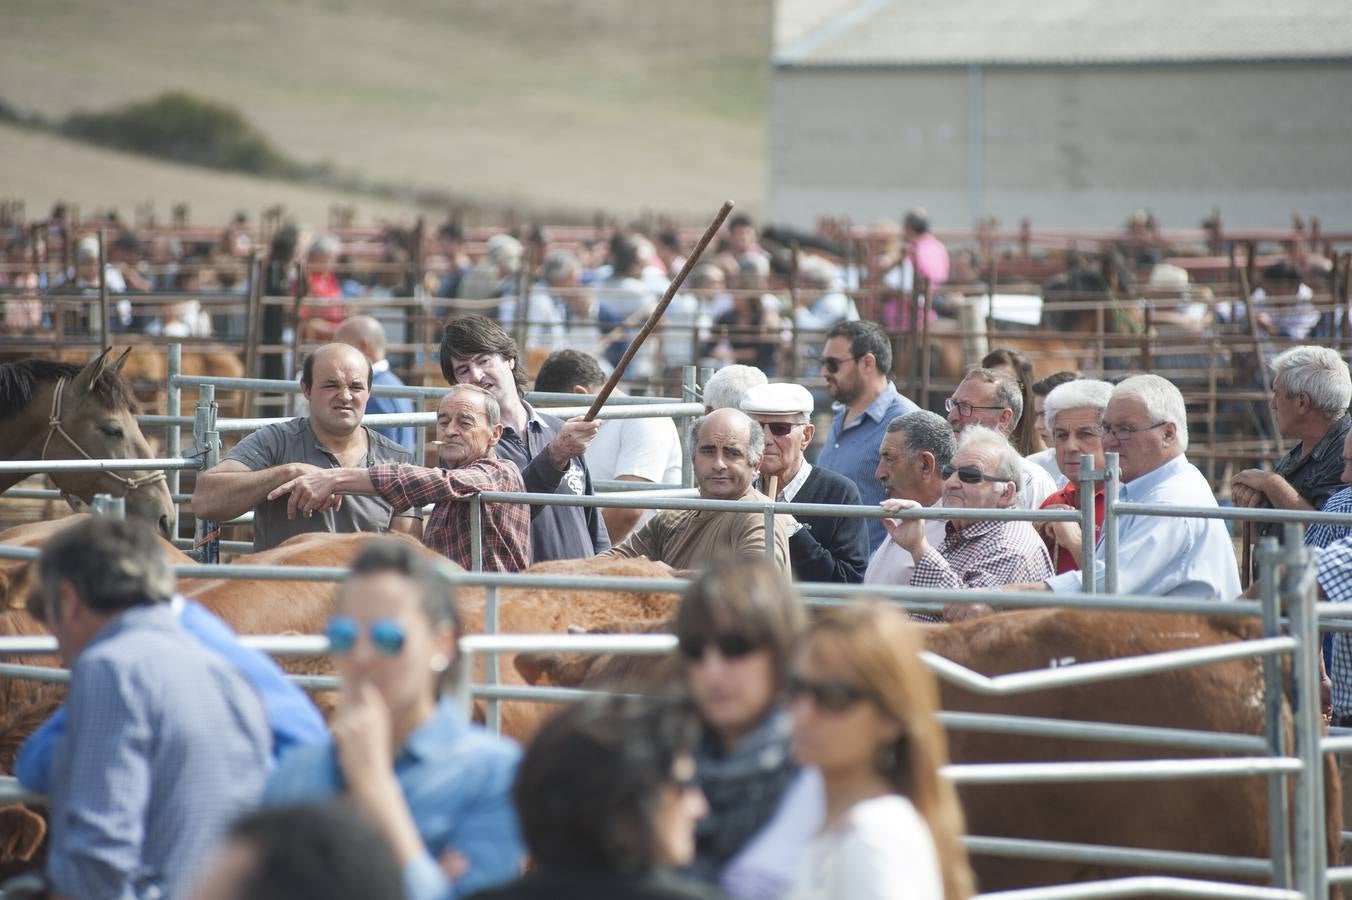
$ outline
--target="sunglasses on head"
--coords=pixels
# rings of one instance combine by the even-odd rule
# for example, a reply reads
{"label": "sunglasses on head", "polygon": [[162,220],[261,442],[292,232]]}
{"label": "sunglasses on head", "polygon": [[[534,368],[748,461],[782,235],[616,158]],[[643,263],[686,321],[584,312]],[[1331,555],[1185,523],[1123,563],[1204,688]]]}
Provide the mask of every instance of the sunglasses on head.
{"label": "sunglasses on head", "polygon": [[824,356],[820,360],[822,368],[828,373],[833,374],[837,373],[842,365],[846,362],[856,361],[860,358],[855,356],[840,358]]}
{"label": "sunglasses on head", "polygon": [[985,474],[975,465],[956,467],[951,464],[945,464],[941,469],[941,477],[946,480],[956,473],[960,481],[970,484],[978,484],[983,481],[994,482],[1000,482],[1008,480],[1000,477]]}
{"label": "sunglasses on head", "polygon": [[724,634],[707,641],[703,638],[684,638],[679,641],[679,648],[682,655],[692,662],[701,660],[710,646],[717,648],[720,655],[726,659],[732,659],[744,657],[758,649],[758,645],[741,635]]}
{"label": "sunglasses on head", "polygon": [[873,697],[871,692],[848,682],[837,680],[811,680],[798,675],[790,676],[788,684],[788,694],[794,699],[808,695],[819,709],[834,712],[844,711],[862,701]]}
{"label": "sunglasses on head", "polygon": [[[405,628],[397,621],[390,619],[377,619],[368,626],[367,633],[371,642],[383,655],[392,657],[400,654],[405,642]],[[326,633],[331,653],[344,654],[351,652],[361,631],[361,625],[351,616],[335,616],[328,622]]]}
{"label": "sunglasses on head", "polygon": [[795,429],[802,426],[798,423],[773,422],[769,423],[761,423],[764,429],[774,436],[779,437],[784,437],[788,435]]}

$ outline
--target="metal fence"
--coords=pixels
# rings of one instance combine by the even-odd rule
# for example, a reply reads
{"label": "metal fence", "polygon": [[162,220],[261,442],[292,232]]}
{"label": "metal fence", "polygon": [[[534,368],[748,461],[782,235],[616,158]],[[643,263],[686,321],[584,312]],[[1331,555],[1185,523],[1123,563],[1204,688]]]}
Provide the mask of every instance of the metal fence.
{"label": "metal fence", "polygon": [[[1117,455],[1109,453],[1106,466],[1096,472],[1087,456],[1081,468],[1082,509],[1073,511],[919,509],[890,517],[1083,522],[1083,559],[1095,558],[1092,499],[1096,480],[1105,482],[1104,552],[1108,573],[1103,594],[1087,573],[1081,594],[1023,594],[850,585],[800,584],[809,604],[828,605],[881,597],[907,609],[934,609],[946,604],[992,604],[1004,609],[1055,607],[1260,617],[1264,637],[1247,643],[1167,652],[1139,658],[1108,660],[990,678],[928,653],[925,660],[939,677],[978,693],[1001,695],[1087,684],[1251,656],[1262,658],[1266,701],[1265,733],[1260,736],[950,712],[940,714],[946,727],[1244,753],[1243,757],[1118,762],[992,764],[950,767],[946,772],[957,784],[1264,776],[1268,784],[1272,858],[1268,860],[975,836],[967,840],[974,853],[1140,866],[1197,875],[1271,878],[1273,889],[1242,888],[1243,896],[1320,896],[1330,882],[1352,881],[1352,869],[1327,869],[1324,839],[1322,753],[1352,750],[1352,736],[1321,739],[1318,715],[1318,630],[1321,617],[1333,628],[1352,631],[1352,613],[1333,604],[1317,604],[1311,553],[1303,548],[1280,550],[1270,539],[1259,547],[1261,600],[1220,603],[1204,598],[1135,597],[1116,594],[1117,531],[1121,516],[1189,516],[1232,520],[1352,523],[1352,516],[1260,510],[1160,507],[1119,502]],[[473,571],[454,573],[456,582],[485,588],[484,634],[462,640],[461,700],[483,699],[490,727],[499,725],[501,701],[569,701],[586,692],[501,685],[498,675],[498,654],[529,651],[670,653],[671,636],[498,636],[500,589],[536,587],[571,590],[681,591],[684,580],[483,573],[477,528]],[[170,430],[170,458],[162,460],[84,460],[0,463],[2,471],[162,468],[171,473],[215,464],[222,430],[247,430],[268,420],[216,420],[215,387],[261,387],[251,379],[201,379],[192,453],[184,454],[176,434],[186,417],[163,417]],[[473,501],[474,521],[481,521],[482,502],[753,512],[764,516],[768,536],[776,513],[883,518],[878,508],[657,497],[485,494]],[[1237,896],[1235,885],[1183,879],[1139,878],[1010,893],[1011,898],[1125,896],[1145,890],[1188,896]],[[344,569],[201,564],[178,568],[188,577],[336,581],[347,574]],[[1279,658],[1291,654],[1298,683],[1294,756],[1284,749]],[[323,637],[246,637],[245,641],[280,655],[318,655],[327,650]],[[0,638],[0,656],[52,652],[51,638]],[[0,675],[59,680],[60,669],[5,664]],[[485,655],[484,683],[471,684],[469,673],[476,656]],[[33,557],[37,550],[0,546],[0,557]],[[334,679],[310,675],[302,683],[316,689],[333,688]],[[652,416],[654,403],[633,398],[627,405]],[[667,401],[664,408],[695,414],[690,404]],[[178,374],[169,381],[174,395],[189,380]],[[288,383],[268,382],[269,389],[294,390]],[[443,390],[410,388],[439,396]]]}

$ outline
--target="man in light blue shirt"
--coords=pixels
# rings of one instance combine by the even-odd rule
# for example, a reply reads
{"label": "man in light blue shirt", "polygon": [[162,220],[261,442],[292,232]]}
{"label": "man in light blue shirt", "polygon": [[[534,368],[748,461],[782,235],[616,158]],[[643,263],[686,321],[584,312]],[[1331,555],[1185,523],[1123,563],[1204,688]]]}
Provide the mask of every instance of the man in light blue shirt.
{"label": "man in light blue shirt", "polygon": [[[876,506],[885,498],[884,489],[875,474],[879,463],[879,449],[888,423],[897,417],[918,410],[915,403],[898,393],[888,377],[892,364],[892,351],[890,339],[877,324],[865,321],[847,321],[830,328],[821,358],[821,368],[828,392],[837,407],[834,418],[817,462],[818,466],[838,473],[853,481],[858,488],[864,505]],[[876,547],[887,537],[880,519],[867,519],[869,546]]]}
{"label": "man in light blue shirt", "polygon": [[[1183,397],[1175,386],[1157,375],[1140,375],[1125,379],[1113,389],[1103,420],[1104,450],[1118,453],[1122,483],[1120,501],[1165,506],[1214,507],[1218,506],[1205,477],[1185,457],[1188,435]],[[1190,596],[1234,600],[1241,592],[1233,543],[1224,520],[1129,515],[1120,517],[1118,528],[1118,593],[1160,596]],[[1035,584],[1009,585],[1004,589],[1041,590],[1068,593],[1082,590],[1082,571],[1072,570]],[[1094,562],[1097,591],[1105,590],[1104,543],[1100,538]]]}
{"label": "man in light blue shirt", "polygon": [[55,747],[49,802],[50,841],[46,872],[52,896],[113,898],[184,897],[197,870],[236,816],[250,809],[261,795],[270,759],[270,738],[264,711],[256,693],[228,661],[189,638],[168,602],[175,583],[156,536],[141,524],[95,517],[63,530],[47,545],[40,559],[37,603],[71,673],[67,706],[68,728]]}

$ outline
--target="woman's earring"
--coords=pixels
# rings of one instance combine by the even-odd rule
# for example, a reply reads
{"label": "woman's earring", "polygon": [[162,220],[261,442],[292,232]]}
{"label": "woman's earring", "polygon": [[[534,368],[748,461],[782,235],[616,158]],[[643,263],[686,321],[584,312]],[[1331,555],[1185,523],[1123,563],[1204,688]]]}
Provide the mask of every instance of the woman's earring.
{"label": "woman's earring", "polygon": [[430,666],[433,671],[439,673],[445,672],[449,665],[450,661],[449,657],[445,654],[441,653],[436,653],[431,657]]}

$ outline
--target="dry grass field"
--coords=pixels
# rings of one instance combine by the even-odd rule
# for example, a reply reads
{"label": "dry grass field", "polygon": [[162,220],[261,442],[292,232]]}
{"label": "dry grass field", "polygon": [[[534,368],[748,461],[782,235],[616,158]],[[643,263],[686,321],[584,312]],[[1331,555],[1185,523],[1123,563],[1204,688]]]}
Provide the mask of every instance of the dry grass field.
{"label": "dry grass field", "polygon": [[[101,110],[173,89],[234,105],[285,153],[304,162],[331,161],[342,173],[444,191],[483,205],[572,212],[666,210],[698,220],[728,196],[755,211],[764,196],[764,106],[769,38],[769,0],[689,0],[673,5],[645,0],[404,0],[386,3],[312,0],[283,3],[140,0],[5,0],[0,6],[0,98],[19,110],[58,118],[76,110]],[[152,163],[130,183],[124,156],[74,149],[51,137],[33,141],[7,129],[0,133],[0,197],[26,198],[33,213],[60,195],[90,206],[154,198],[161,209],[188,199],[198,220],[238,202],[248,208],[277,185]],[[363,220],[390,213],[389,204],[357,201]],[[327,192],[305,190],[294,201],[327,207]]]}

